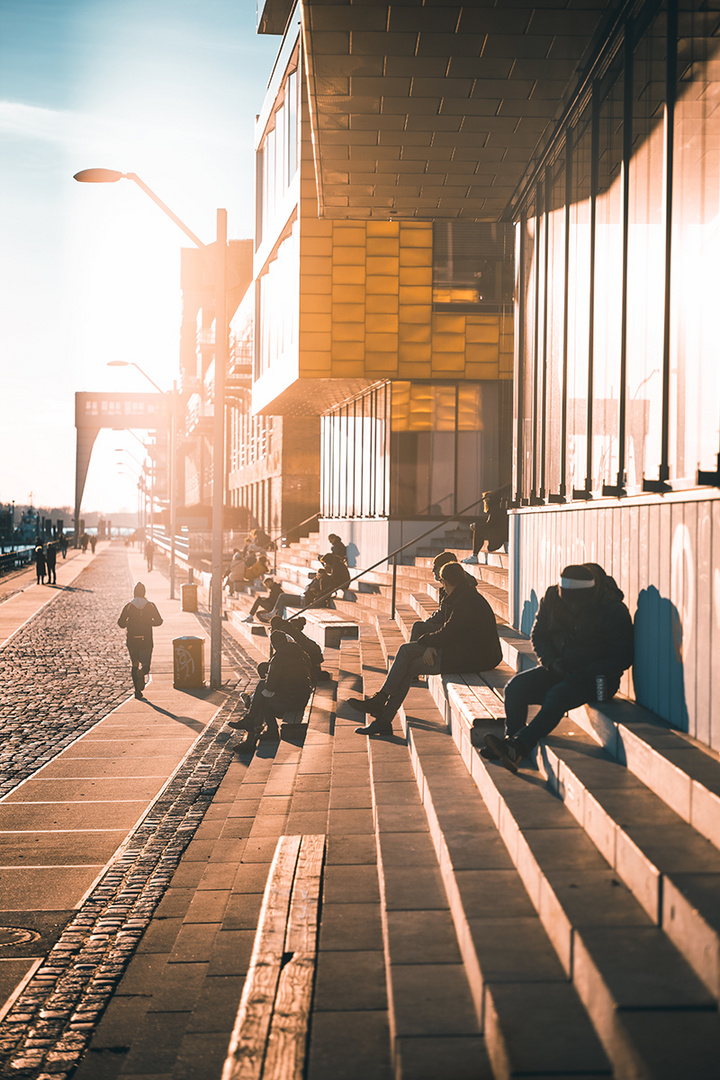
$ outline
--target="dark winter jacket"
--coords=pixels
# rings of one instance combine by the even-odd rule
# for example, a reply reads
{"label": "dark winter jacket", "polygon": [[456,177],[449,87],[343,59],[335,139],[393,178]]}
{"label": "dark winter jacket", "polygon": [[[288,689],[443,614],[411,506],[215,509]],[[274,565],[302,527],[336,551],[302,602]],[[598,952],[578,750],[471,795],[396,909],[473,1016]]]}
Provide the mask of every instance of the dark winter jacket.
{"label": "dark winter jacket", "polygon": [[437,630],[422,635],[418,640],[419,644],[441,650],[441,672],[447,673],[478,672],[494,668],[501,662],[502,654],[494,614],[484,597],[468,582],[462,582],[446,597],[441,607],[443,622]]}
{"label": "dark winter jacket", "polygon": [[597,564],[584,564],[590,567],[598,583],[595,597],[582,609],[573,613],[562,599],[557,584],[548,588],[540,604],[531,635],[533,647],[543,667],[573,676],[591,676],[602,675],[618,678],[633,662],[633,628],[631,616],[623,600],[623,594],[612,577],[608,576]]}
{"label": "dark winter jacket", "polygon": [[344,589],[350,581],[351,576],[348,568],[346,562],[331,552],[320,557],[324,568],[320,573],[323,578],[326,589]]}
{"label": "dark winter jacket", "polygon": [[270,659],[265,681],[265,690],[271,692],[279,698],[297,707],[305,706],[311,692],[310,664],[302,647],[282,633],[273,633],[272,639],[275,650]]}
{"label": "dark winter jacket", "polygon": [[163,621],[155,604],[142,597],[135,597],[132,601],[125,605],[118,620],[118,626],[127,630],[127,644],[145,647],[153,647],[153,634],[152,627],[162,625]]}

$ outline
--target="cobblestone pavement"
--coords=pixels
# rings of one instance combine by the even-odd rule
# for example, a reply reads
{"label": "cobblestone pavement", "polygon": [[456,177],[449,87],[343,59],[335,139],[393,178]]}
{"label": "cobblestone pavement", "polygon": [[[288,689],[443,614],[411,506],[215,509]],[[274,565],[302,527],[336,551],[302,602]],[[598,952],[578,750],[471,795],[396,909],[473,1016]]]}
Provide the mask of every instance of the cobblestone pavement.
{"label": "cobblestone pavement", "polygon": [[125,699],[130,693],[127,659],[123,637],[115,622],[133,587],[126,558],[108,548],[81,572],[71,587],[63,589],[51,603],[40,610],[0,651],[0,797],[4,795]]}
{"label": "cobblestone pavement", "polygon": [[[132,836],[120,859],[111,864],[0,1024],[0,1077],[21,1080],[65,1080],[71,1076],[187,846],[200,823],[232,759],[224,724],[239,702],[240,691],[256,678],[255,665],[228,633],[224,633],[224,661],[241,676],[235,686],[225,689],[225,703]],[[117,558],[110,548],[79,576],[73,592],[67,592],[32,619],[0,653],[3,678],[14,677],[12,689],[4,691],[0,704],[1,727],[13,745],[0,759],[0,770],[12,769],[8,790],[128,696],[126,662],[113,618],[126,598],[130,580],[126,561]],[[57,665],[58,648],[67,660]],[[38,738],[38,723],[43,722],[43,738]],[[43,689],[35,688],[38,673]]]}

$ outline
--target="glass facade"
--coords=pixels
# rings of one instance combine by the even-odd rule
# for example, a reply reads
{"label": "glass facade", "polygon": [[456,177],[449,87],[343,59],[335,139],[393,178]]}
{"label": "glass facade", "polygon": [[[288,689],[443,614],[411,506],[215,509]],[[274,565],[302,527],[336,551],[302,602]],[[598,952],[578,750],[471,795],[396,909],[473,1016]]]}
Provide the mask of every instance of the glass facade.
{"label": "glass facade", "polygon": [[294,68],[287,73],[285,80],[276,100],[274,109],[256,155],[256,245],[258,248],[271,230],[270,226],[296,173],[298,164],[298,80],[296,59]]}
{"label": "glass facade", "polygon": [[510,384],[500,381],[431,383],[403,381],[383,384],[322,418],[322,512],[324,517],[442,517],[457,513],[479,500],[483,492],[507,484],[510,473]]}
{"label": "glass facade", "polygon": [[377,387],[321,418],[321,504],[323,517],[386,517],[389,512],[389,449],[388,445],[391,392],[390,383]]}
{"label": "glass facade", "polygon": [[520,365],[516,401],[516,498],[524,504],[665,489],[665,485],[694,483],[697,469],[714,470],[720,446],[720,366],[717,346],[720,312],[714,295],[720,223],[720,14],[698,0],[654,2],[639,6],[617,26],[518,210],[518,320]]}

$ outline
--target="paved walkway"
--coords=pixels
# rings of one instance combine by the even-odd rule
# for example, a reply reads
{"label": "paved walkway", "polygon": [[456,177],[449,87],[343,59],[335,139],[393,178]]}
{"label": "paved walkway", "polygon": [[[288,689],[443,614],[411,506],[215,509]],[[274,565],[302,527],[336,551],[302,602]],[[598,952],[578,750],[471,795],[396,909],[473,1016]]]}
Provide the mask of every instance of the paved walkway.
{"label": "paved walkway", "polygon": [[[58,567],[58,588],[30,584],[0,605],[0,667],[3,689],[0,701],[0,724],[6,740],[0,758],[4,795],[0,800],[0,1005],[3,1014],[37,990],[38,972],[47,974],[46,955],[107,876],[106,869],[133,865],[128,836],[137,855],[140,822],[147,833],[148,811],[162,821],[163,801],[173,785],[193,775],[193,755],[221,706],[228,701],[228,691],[184,691],[173,688],[172,640],[182,635],[204,636],[195,615],[181,611],[180,600],[169,601],[167,581],[156,571],[149,575],[139,554],[108,544],[99,546],[96,555],[79,555]],[[143,700],[134,699],[123,632],[115,624],[122,605],[130,598],[132,581],[142,579],[165,620],[156,630],[152,677]],[[13,1023],[6,1017],[2,1050],[17,1048],[29,1017],[27,1001]],[[224,671],[244,688],[252,668],[242,672]],[[32,1071],[42,1055],[32,1053],[24,1065]],[[16,1058],[10,1075],[22,1076],[22,1062]]]}

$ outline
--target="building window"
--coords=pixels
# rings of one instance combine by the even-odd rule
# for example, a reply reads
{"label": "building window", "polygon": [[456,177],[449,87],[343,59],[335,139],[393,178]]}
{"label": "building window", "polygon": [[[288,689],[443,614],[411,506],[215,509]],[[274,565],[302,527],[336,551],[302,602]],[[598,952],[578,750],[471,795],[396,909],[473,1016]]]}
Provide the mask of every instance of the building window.
{"label": "building window", "polygon": [[323,517],[385,517],[389,511],[389,444],[390,384],[383,384],[322,418],[321,425],[321,502]]}
{"label": "building window", "polygon": [[702,0],[690,0],[680,11],[675,3],[648,3],[604,43],[583,98],[576,102],[548,155],[548,160],[524,196],[518,215],[519,262],[518,315],[520,360],[517,397],[516,494],[525,502],[663,490],[674,482],[685,488],[699,470],[714,471],[720,446],[720,366],[717,357],[720,311],[714,297],[720,214],[720,78],[720,12],[708,10]]}
{"label": "building window", "polygon": [[397,382],[392,384],[391,463],[391,512],[394,517],[442,517],[462,512],[479,501],[483,492],[502,486],[510,481],[511,386],[504,381],[450,383]]}
{"label": "building window", "polygon": [[433,226],[433,306],[435,310],[500,312],[513,303],[514,261],[514,238],[511,226],[493,223],[435,222]]}

